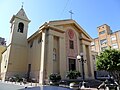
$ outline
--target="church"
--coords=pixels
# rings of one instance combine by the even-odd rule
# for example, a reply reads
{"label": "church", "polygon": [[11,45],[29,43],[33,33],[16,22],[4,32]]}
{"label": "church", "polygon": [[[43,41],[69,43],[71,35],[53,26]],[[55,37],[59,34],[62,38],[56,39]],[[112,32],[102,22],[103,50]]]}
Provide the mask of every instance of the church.
{"label": "church", "polygon": [[29,78],[35,78],[39,83],[43,85],[48,78],[51,73],[59,73],[64,80],[66,77],[66,73],[71,70],[76,70],[82,72],[81,62],[77,61],[77,57],[81,52],[83,53],[83,57],[86,61],[84,64],[85,78],[89,78],[93,79],[94,77],[94,70],[90,46],[92,39],[87,33],[75,20],[71,19],[62,20],[58,20],[46,22],[41,26],[39,28],[36,32],[29,37],[27,39],[27,34],[30,21],[27,16],[23,8],[23,6],[18,12],[17,14],[12,17],[10,21],[11,25],[10,32],[10,39],[9,44],[6,49],[2,54],[1,69],[1,77],[3,81],[7,78],[11,77],[17,74],[24,78],[25,74]]}

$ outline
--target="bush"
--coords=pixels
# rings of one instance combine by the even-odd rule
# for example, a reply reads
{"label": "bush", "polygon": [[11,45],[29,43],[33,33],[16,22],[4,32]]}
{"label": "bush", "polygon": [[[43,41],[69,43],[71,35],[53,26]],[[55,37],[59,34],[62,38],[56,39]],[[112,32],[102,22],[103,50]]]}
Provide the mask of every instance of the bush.
{"label": "bush", "polygon": [[16,80],[16,78],[14,77],[10,77],[9,80],[11,82],[15,82]]}
{"label": "bush", "polygon": [[20,82],[24,80],[17,74],[9,78],[9,81],[12,82]]}
{"label": "bush", "polygon": [[66,78],[67,77],[70,79],[76,79],[81,76],[81,73],[78,71],[71,71],[67,72]]}
{"label": "bush", "polygon": [[50,74],[49,79],[50,81],[54,83],[54,82],[58,82],[62,79],[61,78],[60,74],[54,73],[56,74]]}

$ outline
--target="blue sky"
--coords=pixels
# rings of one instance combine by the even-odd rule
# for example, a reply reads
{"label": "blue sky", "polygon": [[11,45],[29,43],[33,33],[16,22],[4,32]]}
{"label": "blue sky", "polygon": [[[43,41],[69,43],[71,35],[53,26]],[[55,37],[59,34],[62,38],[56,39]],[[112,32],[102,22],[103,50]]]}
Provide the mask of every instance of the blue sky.
{"label": "blue sky", "polygon": [[72,10],[74,14],[73,13],[73,18],[81,27],[85,29],[88,34],[93,38],[96,38],[98,33],[97,32],[97,27],[103,24],[108,24],[114,32],[115,31],[120,30],[120,0],[0,0],[0,12],[1,10],[0,17],[0,37],[4,37],[8,43],[8,41],[10,36],[10,26],[11,26],[9,22],[13,14],[16,14],[20,9],[23,1],[24,3],[24,9],[28,17],[31,21],[30,25],[29,23],[28,37],[36,31],[38,30],[39,26],[41,26],[44,22],[52,20],[55,20],[70,19],[70,16],[69,11]]}

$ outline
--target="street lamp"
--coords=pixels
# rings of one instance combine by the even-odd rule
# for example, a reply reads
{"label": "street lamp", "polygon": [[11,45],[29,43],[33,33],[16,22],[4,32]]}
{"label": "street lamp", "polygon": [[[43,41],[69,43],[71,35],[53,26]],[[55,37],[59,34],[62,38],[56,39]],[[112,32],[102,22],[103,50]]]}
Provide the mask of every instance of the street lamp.
{"label": "street lamp", "polygon": [[81,89],[82,88],[86,87],[84,86],[85,82],[84,83],[85,78],[84,67],[84,63],[87,61],[83,59],[83,53],[79,53],[81,54],[77,56],[77,60],[82,63],[82,78],[83,80]]}

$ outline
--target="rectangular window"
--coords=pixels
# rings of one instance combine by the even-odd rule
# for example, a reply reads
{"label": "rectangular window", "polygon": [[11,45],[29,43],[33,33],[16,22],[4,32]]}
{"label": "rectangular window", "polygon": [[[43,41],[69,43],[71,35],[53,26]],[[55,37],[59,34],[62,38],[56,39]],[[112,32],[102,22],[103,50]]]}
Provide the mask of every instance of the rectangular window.
{"label": "rectangular window", "polygon": [[42,37],[39,37],[38,40],[38,44],[42,41]]}
{"label": "rectangular window", "polygon": [[106,48],[107,50],[107,46],[103,47],[101,47],[101,49],[103,52]]}
{"label": "rectangular window", "polygon": [[105,33],[105,30],[102,31],[98,33],[100,34],[100,35]]}
{"label": "rectangular window", "polygon": [[115,36],[111,36],[111,40],[116,40],[116,37]]}
{"label": "rectangular window", "polygon": [[33,40],[30,44],[30,48],[32,48],[33,44]]}
{"label": "rectangular window", "polygon": [[69,71],[71,71],[72,69],[72,71],[76,70],[76,60],[74,59],[69,58]]}
{"label": "rectangular window", "polygon": [[118,48],[118,44],[117,43],[113,43],[115,44],[112,44],[112,48],[117,49]]}
{"label": "rectangular window", "polygon": [[69,43],[70,49],[74,49],[74,42],[71,40],[69,40]]}
{"label": "rectangular window", "polygon": [[101,39],[103,40],[100,40],[101,45],[104,44],[108,43],[107,42],[107,40],[105,39]]}

